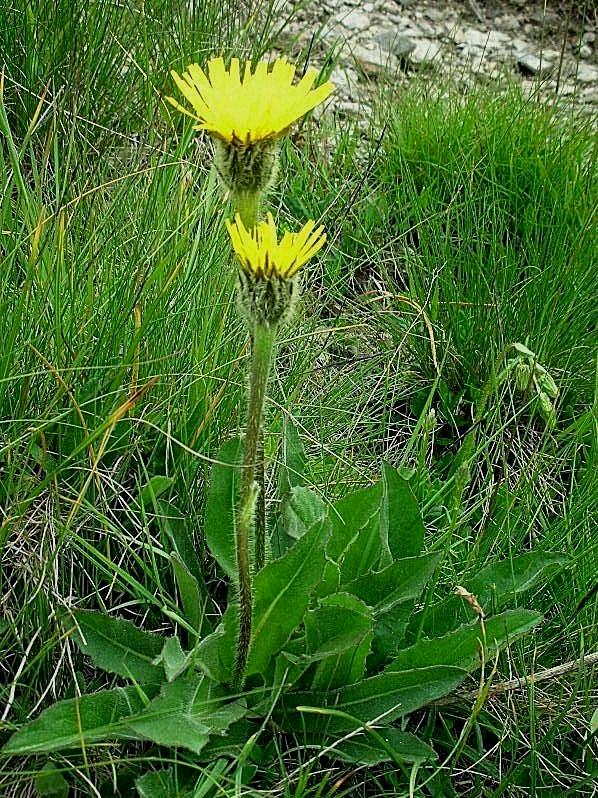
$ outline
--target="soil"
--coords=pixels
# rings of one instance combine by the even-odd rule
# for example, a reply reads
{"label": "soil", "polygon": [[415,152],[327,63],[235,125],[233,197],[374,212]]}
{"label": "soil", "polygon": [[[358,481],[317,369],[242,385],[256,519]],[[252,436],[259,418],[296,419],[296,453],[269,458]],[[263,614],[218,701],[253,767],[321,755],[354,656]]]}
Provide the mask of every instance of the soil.
{"label": "soil", "polygon": [[507,75],[521,82],[524,89],[554,98],[568,98],[585,111],[595,114],[598,102],[598,6],[595,0],[465,0],[459,2],[444,0],[315,0],[309,3],[286,0],[282,9],[293,16],[286,33],[285,48],[309,51],[310,63],[320,66],[333,51],[338,58],[331,77],[337,88],[332,109],[334,113],[362,118],[375,84],[390,77],[395,81],[407,81],[422,74],[431,79],[449,73],[466,86],[494,81]]}

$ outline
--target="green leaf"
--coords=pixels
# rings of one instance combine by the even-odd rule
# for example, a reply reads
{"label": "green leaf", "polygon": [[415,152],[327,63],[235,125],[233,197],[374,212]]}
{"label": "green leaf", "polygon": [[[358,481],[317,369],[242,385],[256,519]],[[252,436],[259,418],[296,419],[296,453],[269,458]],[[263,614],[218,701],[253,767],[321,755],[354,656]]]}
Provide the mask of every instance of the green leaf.
{"label": "green leaf", "polygon": [[177,637],[170,637],[165,641],[160,655],[157,661],[163,665],[166,676],[168,682],[171,682],[180,675],[187,666],[189,662],[190,656],[184,652]]}
{"label": "green leaf", "polygon": [[174,478],[161,475],[154,475],[141,490],[139,494],[139,500],[142,505],[147,505],[151,506],[153,502],[169,490],[173,486],[175,482]]}
{"label": "green leaf", "polygon": [[392,560],[419,555],[423,548],[425,529],[417,501],[407,481],[393,468],[389,464],[383,463],[383,495],[381,509],[381,531],[383,546],[389,551]]}
{"label": "green leaf", "polygon": [[371,572],[353,581],[347,585],[347,590],[359,598],[378,613],[387,611],[397,604],[410,600],[417,600],[441,559],[442,553],[433,553],[415,557],[409,557],[398,560],[380,571]]}
{"label": "green leaf", "polygon": [[[464,577],[461,583],[478,598],[480,604],[487,614],[498,612],[510,602],[517,595],[533,587],[548,571],[568,563],[568,559],[560,555],[536,551],[523,554],[498,563],[494,563],[482,569],[470,578]],[[475,613],[463,599],[452,594],[444,600],[435,604],[427,610],[422,630],[427,637],[437,637],[459,626],[475,617]],[[413,618],[412,628],[419,627],[421,615],[419,614]]]}
{"label": "green leaf", "polygon": [[305,626],[307,649],[308,653],[318,658],[341,653],[356,645],[372,627],[372,619],[367,607],[360,601],[353,596],[345,593],[338,593],[325,598],[317,608],[308,611],[305,616]]}
{"label": "green leaf", "polygon": [[343,740],[327,753],[327,756],[354,764],[363,764],[371,766],[387,762],[397,762],[418,763],[437,758],[435,750],[412,734],[390,727],[377,730],[377,736],[382,737],[385,745],[371,734],[355,736],[347,740]]}
{"label": "green leaf", "polygon": [[243,440],[236,436],[225,443],[216,456],[212,471],[205,512],[204,528],[206,541],[211,553],[225,573],[233,579],[236,574],[236,550],[235,546],[236,532],[236,513],[238,490],[243,453]]}
{"label": "green leaf", "polygon": [[283,515],[284,531],[294,540],[298,540],[313,525],[327,514],[328,508],[326,504],[316,493],[305,487],[297,486],[292,489]]}
{"label": "green leaf", "polygon": [[244,703],[237,701],[223,700],[222,696],[214,694],[213,686],[202,674],[193,674],[189,676],[184,676],[169,684],[164,684],[159,695],[146,707],[142,714],[136,716],[129,724],[130,730],[138,737],[148,739],[160,745],[185,748],[197,754],[202,750],[213,733],[222,734],[229,725],[243,717],[246,711]]}
{"label": "green leaf", "polygon": [[357,541],[361,532],[373,518],[379,516],[380,504],[382,494],[381,485],[377,484],[356,491],[336,501],[328,513],[332,524],[331,534],[327,546],[327,554],[336,563],[341,564],[350,546]]}
{"label": "green leaf", "polygon": [[307,651],[314,661],[319,660],[312,683],[312,690],[327,690],[358,681],[364,675],[366,658],[369,653],[373,632],[373,619],[370,611],[360,600],[348,594],[340,593],[329,596],[322,601],[320,606],[306,614],[305,621]]}
{"label": "green leaf", "polygon": [[80,631],[76,631],[74,637],[82,652],[91,658],[96,666],[108,672],[132,679],[137,682],[157,684],[163,681],[164,673],[162,668],[153,663],[159,655],[165,640],[163,636],[143,631],[127,620],[115,618],[99,612],[77,610],[73,614]]}
{"label": "green leaf", "polygon": [[[126,731],[126,725],[130,718],[143,710],[145,703],[143,694],[136,686],[103,691],[58,702],[42,712],[40,716],[13,734],[3,748],[5,754],[29,754],[47,752],[68,748],[76,748],[98,742],[118,739],[129,736]],[[157,688],[152,686],[144,689],[150,698]]]}
{"label": "green leaf", "polygon": [[372,645],[372,655],[368,661],[368,668],[370,672],[376,670],[390,657],[396,654],[403,643],[409,620],[412,615],[415,599],[394,606],[385,612],[381,612],[375,616],[374,639]]}
{"label": "green leaf", "polygon": [[178,554],[173,551],[170,555],[170,560],[181,601],[184,617],[200,637],[209,627],[209,621],[205,610],[209,600],[204,582],[199,583]]}
{"label": "green leaf", "polygon": [[305,484],[305,475],[306,455],[300,439],[297,427],[288,417],[285,417],[284,424],[283,441],[282,464],[280,475],[280,482],[279,486],[280,494],[283,497],[290,493],[292,489]]}
{"label": "green leaf", "polygon": [[201,566],[193,540],[187,527],[187,519],[170,503],[163,500],[158,500],[158,510],[160,514],[155,517],[155,521],[159,524],[162,534],[169,540],[167,545],[165,541],[165,548],[172,548],[200,586],[204,584],[204,578]]}
{"label": "green leaf", "polygon": [[340,585],[340,569],[338,565],[330,560],[326,560],[324,571],[321,580],[316,586],[313,594],[315,599],[320,599],[339,591]]}
{"label": "green leaf", "polygon": [[50,796],[54,798],[68,798],[69,786],[63,775],[51,762],[47,762],[41,770],[35,775],[35,786],[38,794],[43,797]]}
{"label": "green leaf", "polygon": [[591,734],[595,734],[598,730],[598,707],[594,712],[590,721],[590,732]]}
{"label": "green leaf", "polygon": [[328,557],[340,565],[340,585],[345,585],[357,577],[366,573],[378,565],[383,554],[383,549],[380,528],[380,507],[382,495],[382,487],[380,483],[349,494],[338,501],[328,510],[332,525],[332,531],[327,549]]}
{"label": "green leaf", "polygon": [[[283,699],[282,704],[287,713],[284,722],[285,728],[296,730],[339,732],[349,731],[380,718],[379,723],[388,725],[397,718],[402,717],[453,691],[466,678],[466,670],[449,666],[434,666],[425,668],[398,672],[383,673],[366,679],[359,683],[328,692],[304,692],[290,693]],[[318,707],[323,713],[315,716],[310,713],[298,713],[301,706]],[[345,713],[355,719],[324,714],[326,706],[336,712]]]}
{"label": "green leaf", "polygon": [[470,581],[469,590],[476,595],[482,605],[487,604],[495,597],[497,602],[502,606],[514,595],[524,592],[534,586],[546,571],[555,567],[566,565],[569,561],[567,557],[557,554],[552,554],[540,551],[531,551],[487,567],[478,572]]}
{"label": "green leaf", "polygon": [[148,772],[136,779],[135,784],[139,798],[177,798],[180,794],[176,787],[176,783],[173,768]]}
{"label": "green leaf", "polygon": [[[440,664],[453,665],[469,670],[473,670],[480,665],[478,648],[481,637],[480,623],[476,621],[438,638],[419,640],[415,645],[400,652],[386,668],[386,672],[399,671],[415,668],[420,668]],[[541,622],[543,616],[535,611],[520,609],[513,609],[485,620],[487,650],[489,656],[507,643],[515,640]]]}
{"label": "green leaf", "polygon": [[251,643],[246,670],[247,675],[265,671],[271,657],[279,651],[302,621],[313,589],[322,576],[325,562],[325,546],[330,530],[330,521],[325,517],[316,522],[284,557],[267,564],[256,576],[254,582],[254,607]]}
{"label": "green leaf", "polygon": [[372,657],[367,661],[370,671],[382,664],[388,657],[394,655],[402,644],[409,620],[416,602],[443,555],[436,553],[416,557],[410,557],[399,560],[380,571],[370,573],[350,583],[346,588],[373,608],[375,620],[374,638],[372,646]]}
{"label": "green leaf", "polygon": [[201,688],[204,677],[195,675],[189,678],[182,677],[171,683],[163,685],[160,694],[146,707],[145,711],[130,722],[129,727],[135,736],[148,739],[160,745],[186,748],[198,754],[208,741],[211,731],[210,727],[194,714],[194,705],[198,692]]}
{"label": "green leaf", "polygon": [[218,683],[223,684],[229,683],[232,678],[236,645],[236,640],[238,632],[238,605],[229,601],[229,604],[216,630],[201,641],[195,651],[197,664],[205,672],[209,678]]}

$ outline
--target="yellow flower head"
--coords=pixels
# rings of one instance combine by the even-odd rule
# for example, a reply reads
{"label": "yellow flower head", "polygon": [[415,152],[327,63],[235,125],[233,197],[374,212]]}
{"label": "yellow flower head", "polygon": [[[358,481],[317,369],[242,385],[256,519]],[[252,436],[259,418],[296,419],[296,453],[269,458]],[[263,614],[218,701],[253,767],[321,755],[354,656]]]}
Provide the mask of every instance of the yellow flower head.
{"label": "yellow flower head", "polygon": [[196,64],[190,64],[185,72],[180,76],[173,70],[171,74],[180,91],[193,108],[192,112],[181,105],[172,97],[166,97],[178,110],[198,120],[196,128],[206,130],[212,135],[226,142],[248,146],[254,142],[278,138],[284,135],[293,123],[328,97],[334,89],[331,81],[313,89],[317,74],[316,70],[309,70],[297,84],[292,84],[296,68],[283,59],[277,59],[272,65],[263,61],[258,63],[253,74],[250,61],[246,62],[242,77],[238,58],[233,58],[227,71],[222,58],[214,58],[207,63],[207,74]]}
{"label": "yellow flower head", "polygon": [[304,264],[320,250],[326,241],[323,225],[315,229],[315,222],[311,220],[306,223],[300,232],[296,233],[285,232],[280,241],[277,240],[277,231],[273,216],[269,213],[266,221],[259,222],[255,228],[248,230],[237,213],[233,222],[226,220],[227,228],[230,235],[233,247],[242,268],[247,274],[255,278],[268,280],[274,277],[289,281]]}

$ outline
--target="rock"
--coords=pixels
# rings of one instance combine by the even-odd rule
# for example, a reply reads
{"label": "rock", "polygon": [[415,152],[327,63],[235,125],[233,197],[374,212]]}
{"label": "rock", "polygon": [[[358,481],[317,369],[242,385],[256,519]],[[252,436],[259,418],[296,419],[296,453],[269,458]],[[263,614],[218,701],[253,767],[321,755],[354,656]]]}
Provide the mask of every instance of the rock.
{"label": "rock", "polygon": [[578,52],[581,58],[587,59],[591,58],[592,54],[592,48],[588,45],[581,45],[579,48]]}
{"label": "rock", "polygon": [[494,19],[494,23],[496,27],[504,31],[512,31],[517,30],[520,26],[520,19],[513,15],[506,14],[501,16]]}
{"label": "rock", "polygon": [[350,67],[344,67],[339,65],[334,68],[330,76],[330,79],[340,94],[344,94],[347,96],[352,97],[356,94],[358,81],[358,76],[356,71]]}
{"label": "rock", "polygon": [[454,35],[454,40],[458,46],[464,46],[469,49],[492,50],[498,49],[508,43],[510,37],[506,34],[496,30],[483,31],[473,28],[466,28],[464,29],[457,29]]}
{"label": "rock", "polygon": [[581,40],[582,45],[589,46],[594,44],[596,40],[596,35],[594,31],[587,31],[582,35]]}
{"label": "rock", "polygon": [[363,107],[362,103],[345,101],[347,102],[342,102],[336,103],[333,110],[335,114],[346,117],[361,117],[363,111]]}
{"label": "rock", "polygon": [[438,58],[442,47],[437,43],[426,39],[422,39],[416,42],[416,47],[410,55],[411,61],[416,64],[421,65],[431,62]]}
{"label": "rock", "polygon": [[553,65],[545,59],[541,59],[529,52],[525,52],[517,54],[517,65],[521,72],[524,74],[532,76],[545,77],[552,71]]}
{"label": "rock", "polygon": [[370,19],[368,14],[364,13],[357,8],[356,8],[341,16],[343,17],[339,17],[339,21],[343,26],[349,30],[354,31],[364,30],[368,28],[370,24]]}
{"label": "rock", "polygon": [[598,81],[598,68],[588,64],[579,63],[574,74],[578,81],[585,83],[593,83]]}
{"label": "rock", "polygon": [[382,49],[402,59],[407,58],[416,48],[416,43],[407,36],[397,34],[397,32],[385,30],[376,35],[375,40]]}
{"label": "rock", "polygon": [[366,47],[361,45],[353,46],[352,53],[355,60],[366,74],[375,77],[380,75],[387,71],[396,71],[398,65],[396,57],[387,51],[384,51],[379,44]]}
{"label": "rock", "polygon": [[447,17],[446,9],[428,8],[425,12],[424,16],[429,20],[434,22],[441,23],[445,21]]}

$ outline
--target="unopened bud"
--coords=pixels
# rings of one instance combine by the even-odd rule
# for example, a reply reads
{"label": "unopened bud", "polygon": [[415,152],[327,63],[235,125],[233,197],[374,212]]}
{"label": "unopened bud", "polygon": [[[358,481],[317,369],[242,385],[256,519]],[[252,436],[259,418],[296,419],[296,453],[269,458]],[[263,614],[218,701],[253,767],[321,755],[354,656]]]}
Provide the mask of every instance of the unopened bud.
{"label": "unopened bud", "polygon": [[430,408],[424,420],[423,424],[423,428],[426,433],[430,433],[437,427],[437,422],[436,413],[434,408]]}
{"label": "unopened bud", "polygon": [[276,140],[257,141],[247,145],[215,139],[215,167],[220,178],[225,187],[233,193],[261,193],[271,186],[277,176],[280,145]]}
{"label": "unopened bud", "polygon": [[246,322],[250,330],[257,324],[269,327],[283,324],[291,318],[294,312],[297,300],[300,294],[300,286],[298,276],[291,278],[282,278],[277,275],[273,275],[266,279],[258,277],[239,268],[237,299],[239,312]]}
{"label": "unopened bud", "polygon": [[531,370],[528,364],[522,361],[519,361],[514,368],[514,377],[516,389],[523,393],[528,390],[531,382]]}
{"label": "unopened bud", "polygon": [[536,380],[541,391],[548,395],[549,399],[556,399],[558,395],[559,391],[557,384],[547,370],[540,366],[536,366]]}
{"label": "unopened bud", "polygon": [[540,413],[547,427],[552,427],[556,422],[556,413],[551,399],[547,393],[541,391],[538,395],[538,405]]}

